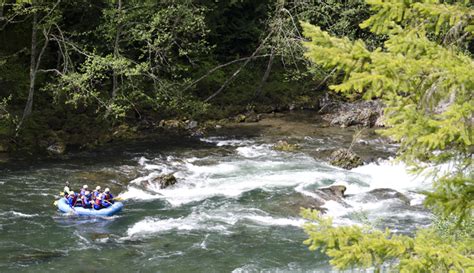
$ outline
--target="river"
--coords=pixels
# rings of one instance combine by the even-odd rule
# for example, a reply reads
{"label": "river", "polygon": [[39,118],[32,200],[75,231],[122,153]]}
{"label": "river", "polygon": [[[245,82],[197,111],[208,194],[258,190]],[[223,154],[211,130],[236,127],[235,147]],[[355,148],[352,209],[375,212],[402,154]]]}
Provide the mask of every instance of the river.
{"label": "river", "polygon": [[[324,206],[337,225],[368,223],[380,228],[390,227],[396,232],[409,234],[417,228],[430,225],[431,214],[421,207],[422,196],[416,192],[429,186],[429,182],[408,174],[404,166],[389,159],[380,160],[349,171],[330,166],[321,156],[336,147],[350,145],[353,129],[320,128],[309,121],[296,119],[275,125],[265,124],[237,127],[232,130],[218,130],[209,136],[198,138],[165,138],[147,142],[110,145],[93,152],[77,152],[60,159],[30,159],[0,164],[0,272],[241,272],[331,272],[327,257],[317,252],[310,252],[302,242],[307,238],[300,226],[305,222],[298,215],[299,205],[318,188],[334,184],[345,185],[349,207],[330,201]],[[83,218],[59,213],[52,204],[67,179],[77,191],[83,184],[107,186],[126,199],[124,210],[116,216],[105,218]],[[396,146],[390,144],[371,133],[366,133],[353,148],[367,157],[388,156],[396,150]],[[408,205],[397,199],[375,200],[364,193],[376,188],[391,188],[400,192],[409,199]],[[174,173],[179,182],[174,186],[164,190],[150,180],[163,173]],[[280,138],[300,144],[301,149],[294,153],[274,151],[271,146]]]}

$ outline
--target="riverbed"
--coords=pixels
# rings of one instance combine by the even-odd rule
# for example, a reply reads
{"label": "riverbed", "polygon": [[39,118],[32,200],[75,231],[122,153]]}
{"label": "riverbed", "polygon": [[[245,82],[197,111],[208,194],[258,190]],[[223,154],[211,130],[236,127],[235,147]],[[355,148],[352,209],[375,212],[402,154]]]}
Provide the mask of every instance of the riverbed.
{"label": "riverbed", "polygon": [[[397,147],[367,129],[352,147],[369,163],[349,171],[330,166],[325,157],[337,147],[349,147],[356,128],[330,128],[323,126],[306,113],[264,119],[256,124],[238,124],[225,128],[213,130],[205,136],[193,137],[166,137],[138,143],[109,144],[93,152],[78,152],[56,159],[26,159],[0,164],[0,272],[65,272],[149,272],[332,272],[327,257],[317,252],[310,252],[302,242],[307,238],[300,226],[306,221],[299,217],[299,208],[308,197],[314,197],[314,190],[332,185],[346,185],[347,207],[332,201],[325,203],[326,214],[332,217],[337,225],[370,224],[380,228],[388,227],[399,233],[409,234],[417,228],[430,225],[432,214],[421,206],[424,197],[418,193],[431,185],[428,180],[410,175],[404,165],[393,160]],[[67,180],[75,191],[83,185],[108,187],[125,199],[125,208],[119,215],[105,218],[85,218],[59,213],[52,203]],[[388,187],[399,192],[408,199],[408,203],[395,198],[380,200],[367,197],[367,191]],[[176,176],[178,184],[162,190],[153,180],[157,176],[171,173]],[[278,139],[299,145],[300,149],[294,152],[275,151],[272,146]]]}

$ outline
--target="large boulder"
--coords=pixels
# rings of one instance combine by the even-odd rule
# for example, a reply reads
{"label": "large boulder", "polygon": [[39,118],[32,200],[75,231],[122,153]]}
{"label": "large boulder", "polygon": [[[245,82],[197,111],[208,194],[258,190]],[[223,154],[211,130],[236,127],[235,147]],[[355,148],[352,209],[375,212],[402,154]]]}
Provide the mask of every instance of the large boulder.
{"label": "large boulder", "polygon": [[377,121],[380,117],[382,115],[383,109],[382,103],[378,101],[361,101],[359,102],[350,102],[344,103],[338,102],[334,102],[326,108],[333,108],[326,114],[323,118],[328,121],[329,121],[332,126],[348,127],[357,125],[361,126],[368,127],[380,126],[380,120],[377,124]]}
{"label": "large boulder", "polygon": [[332,165],[340,167],[346,169],[350,169],[363,165],[363,162],[361,158],[356,154],[352,151],[348,149],[341,148],[333,152],[330,156],[329,160]]}
{"label": "large boulder", "polygon": [[161,175],[155,178],[150,182],[154,183],[158,183],[160,185],[160,189],[163,189],[173,185],[176,184],[177,180],[175,176],[172,174],[164,174],[166,175]]}

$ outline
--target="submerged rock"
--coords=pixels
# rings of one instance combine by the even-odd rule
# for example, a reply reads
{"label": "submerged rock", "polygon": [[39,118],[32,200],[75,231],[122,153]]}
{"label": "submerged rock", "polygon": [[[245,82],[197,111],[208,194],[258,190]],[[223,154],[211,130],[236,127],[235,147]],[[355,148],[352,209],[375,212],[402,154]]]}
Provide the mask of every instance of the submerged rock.
{"label": "submerged rock", "polygon": [[111,234],[107,233],[98,233],[96,232],[91,234],[91,239],[94,241],[101,241],[99,240],[109,239],[111,236]]}
{"label": "submerged rock", "polygon": [[275,144],[274,144],[272,148],[275,150],[282,151],[290,152],[293,151],[297,150],[300,148],[299,145],[295,144],[291,144],[286,141],[282,140],[280,140]]}
{"label": "submerged rock", "polygon": [[65,254],[61,252],[55,251],[50,251],[34,250],[29,252],[28,252],[12,257],[12,261],[14,262],[23,263],[36,263],[48,261],[54,258],[57,258],[65,256]]}
{"label": "submerged rock", "polygon": [[312,192],[317,196],[310,196],[304,195],[300,193],[295,193],[283,197],[275,203],[275,207],[269,208],[273,211],[278,212],[282,212],[288,215],[298,215],[301,208],[309,208],[315,210],[321,211],[323,213],[327,212],[324,206],[327,201],[334,201],[340,204],[344,207],[349,207],[351,206],[344,201],[344,193],[347,187],[340,185],[336,185],[328,187],[316,189]]}
{"label": "submerged rock", "polygon": [[365,193],[366,199],[369,199],[374,201],[378,201],[392,199],[398,199],[402,201],[404,203],[408,205],[410,204],[410,199],[406,196],[403,194],[393,189],[387,188],[378,188]]}
{"label": "submerged rock", "polygon": [[326,209],[321,207],[328,201],[334,201],[340,204],[345,207],[350,207],[350,205],[346,203],[343,199],[345,197],[344,192],[346,191],[346,187],[342,185],[335,185],[328,187],[324,188],[320,188],[314,191],[314,192],[317,196],[317,200],[318,199],[323,202],[322,203],[319,209],[317,208],[315,209],[319,210],[324,213]]}
{"label": "submerged rock", "polygon": [[155,178],[150,182],[155,183],[156,183],[160,185],[160,189],[163,189],[173,185],[176,184],[177,180],[175,176],[172,174],[164,174],[166,175],[161,175]]}
{"label": "submerged rock", "polygon": [[350,169],[363,165],[363,162],[361,158],[356,154],[352,151],[348,149],[341,148],[333,152],[330,156],[329,161],[330,159],[330,164],[346,169]]}
{"label": "submerged rock", "polygon": [[318,189],[318,191],[320,191],[324,193],[331,198],[328,200],[333,200],[337,201],[341,198],[344,198],[345,196],[344,194],[346,190],[346,187],[342,185],[334,185],[332,186]]}

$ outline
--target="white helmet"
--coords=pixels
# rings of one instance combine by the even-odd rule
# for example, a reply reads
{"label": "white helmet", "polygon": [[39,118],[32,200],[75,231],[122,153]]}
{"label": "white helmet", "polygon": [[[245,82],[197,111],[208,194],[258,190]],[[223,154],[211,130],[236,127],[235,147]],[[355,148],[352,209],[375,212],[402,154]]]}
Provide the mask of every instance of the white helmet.
{"label": "white helmet", "polygon": [[100,186],[96,186],[96,190],[100,190],[102,188]]}
{"label": "white helmet", "polygon": [[88,187],[88,185],[83,185],[83,189],[87,189]]}
{"label": "white helmet", "polygon": [[105,188],[104,192],[108,193],[109,191],[110,193],[110,189],[109,188]]}

